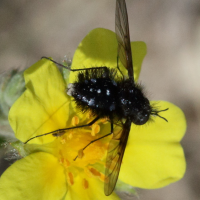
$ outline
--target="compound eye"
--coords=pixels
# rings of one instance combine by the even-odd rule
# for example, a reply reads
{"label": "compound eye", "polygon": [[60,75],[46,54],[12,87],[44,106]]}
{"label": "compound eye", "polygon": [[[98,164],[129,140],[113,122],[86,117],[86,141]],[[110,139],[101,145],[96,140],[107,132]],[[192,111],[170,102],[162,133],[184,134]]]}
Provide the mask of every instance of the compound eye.
{"label": "compound eye", "polygon": [[132,122],[137,125],[141,125],[145,124],[148,120],[149,119],[149,115],[147,114],[138,113],[135,117]]}

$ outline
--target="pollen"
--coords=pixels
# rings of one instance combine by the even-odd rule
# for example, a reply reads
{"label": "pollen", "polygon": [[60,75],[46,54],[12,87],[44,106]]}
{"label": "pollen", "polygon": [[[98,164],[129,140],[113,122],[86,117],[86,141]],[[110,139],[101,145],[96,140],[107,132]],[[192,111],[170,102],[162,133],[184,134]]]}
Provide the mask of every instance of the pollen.
{"label": "pollen", "polygon": [[75,126],[79,124],[79,120],[78,116],[74,116],[72,119],[72,125]]}
{"label": "pollen", "polygon": [[89,187],[89,182],[85,179],[83,179],[83,183],[82,181],[83,187],[84,189],[88,189]]}
{"label": "pollen", "polygon": [[73,185],[74,183],[74,177],[72,173],[70,172],[68,172],[67,175],[67,181],[69,185]]}
{"label": "pollen", "polygon": [[98,133],[99,133],[100,129],[100,126],[97,124],[93,124],[92,127],[91,135],[94,136]]}

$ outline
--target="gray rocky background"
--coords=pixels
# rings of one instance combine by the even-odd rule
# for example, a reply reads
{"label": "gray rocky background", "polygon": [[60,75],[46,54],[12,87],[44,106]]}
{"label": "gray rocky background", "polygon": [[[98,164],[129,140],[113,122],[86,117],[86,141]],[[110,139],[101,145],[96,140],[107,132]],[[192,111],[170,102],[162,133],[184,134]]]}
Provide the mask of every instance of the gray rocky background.
{"label": "gray rocky background", "polygon": [[[123,199],[158,200],[200,200],[200,133],[199,129],[200,123],[200,17],[200,0],[127,0],[129,20],[131,36],[131,40],[141,40],[146,42],[148,49],[148,53],[144,60],[140,80],[145,86],[151,99],[160,100],[166,100],[172,102],[182,108],[186,115],[188,126],[187,133],[182,142],[185,151],[187,162],[187,170],[184,178],[180,181],[158,190],[137,190],[139,197],[130,197],[124,194]],[[0,72],[4,72],[10,69],[17,68],[24,69],[39,60],[41,56],[52,56],[56,61],[61,61],[65,55],[70,58],[73,54],[77,46],[84,36],[91,30],[98,27],[106,28],[114,31],[115,0],[60,0],[56,1],[50,0],[37,0],[33,1],[19,0],[12,1],[6,0],[0,0]],[[5,168],[1,161],[1,173]],[[0,150],[0,154],[3,158],[3,154]]]}

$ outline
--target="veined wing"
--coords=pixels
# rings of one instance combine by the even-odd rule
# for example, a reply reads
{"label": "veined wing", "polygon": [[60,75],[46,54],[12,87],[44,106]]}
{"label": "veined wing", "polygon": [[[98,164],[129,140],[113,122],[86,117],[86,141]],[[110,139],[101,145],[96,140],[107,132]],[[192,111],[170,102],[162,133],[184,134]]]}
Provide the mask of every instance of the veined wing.
{"label": "veined wing", "polygon": [[129,133],[130,132],[131,122],[130,120],[126,120],[125,124],[123,126],[123,130],[119,133],[120,132],[113,134],[113,137],[110,142],[108,149],[106,161],[105,179],[104,190],[105,195],[110,195],[113,191],[115,187],[116,183],[118,179],[120,169],[123,157],[127,142]]}
{"label": "veined wing", "polygon": [[130,41],[129,26],[128,22],[128,18],[125,0],[117,0],[116,3],[115,23],[115,30],[118,43],[118,54],[117,61],[119,58],[124,67],[128,70],[128,74],[131,79],[131,76],[134,82],[133,66],[132,55]]}

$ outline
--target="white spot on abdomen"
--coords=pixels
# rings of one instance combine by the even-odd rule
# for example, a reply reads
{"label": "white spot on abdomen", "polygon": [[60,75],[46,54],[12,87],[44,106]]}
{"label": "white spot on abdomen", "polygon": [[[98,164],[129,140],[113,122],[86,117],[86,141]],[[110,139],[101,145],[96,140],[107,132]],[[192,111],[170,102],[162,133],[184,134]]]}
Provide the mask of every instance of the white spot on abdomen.
{"label": "white spot on abdomen", "polygon": [[101,89],[99,89],[98,88],[97,93],[101,93]]}
{"label": "white spot on abdomen", "polygon": [[95,99],[93,98],[89,100],[88,105],[91,106],[95,106]]}
{"label": "white spot on abdomen", "polygon": [[110,90],[107,89],[106,91],[106,95],[109,96],[110,94]]}

